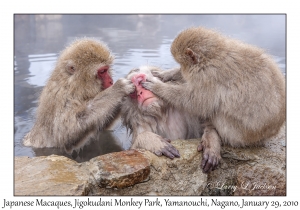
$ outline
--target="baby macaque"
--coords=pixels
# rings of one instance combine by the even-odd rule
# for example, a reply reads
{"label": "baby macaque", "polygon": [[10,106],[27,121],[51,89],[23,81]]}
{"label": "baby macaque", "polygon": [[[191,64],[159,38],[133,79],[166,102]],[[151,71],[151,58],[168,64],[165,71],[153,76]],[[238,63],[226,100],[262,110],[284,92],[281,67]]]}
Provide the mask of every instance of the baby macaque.
{"label": "baby macaque", "polygon": [[[220,149],[221,141],[234,147],[243,146],[255,145],[277,134],[286,119],[285,79],[275,61],[261,49],[224,36],[214,31],[200,27],[185,29],[176,37],[172,44],[171,49],[172,54],[175,59],[180,65],[180,69],[155,73],[162,81],[148,77],[146,82],[142,82],[142,86],[151,91],[159,98],[176,109],[184,111],[190,114],[207,120],[207,125],[213,133],[214,138],[202,138],[202,142],[197,149],[203,150],[203,158],[201,166],[205,171],[209,171],[215,168],[215,160],[220,158]],[[186,82],[181,84],[165,83],[169,80],[176,76],[180,71]]]}
{"label": "baby macaque", "polygon": [[129,80],[123,79],[119,79],[114,85],[111,75],[111,66],[114,58],[109,49],[102,43],[93,39],[84,38],[75,41],[69,46],[61,52],[53,72],[42,91],[39,100],[35,123],[32,129],[24,138],[24,145],[40,148],[43,147],[55,147],[64,148],[69,152],[85,144],[88,140],[97,136],[97,133],[106,128],[112,121],[118,112],[121,103],[124,97],[134,91],[135,87]]}
{"label": "baby macaque", "polygon": [[[202,136],[203,132],[201,119],[174,107],[157,97],[153,93],[142,87],[141,83],[149,79],[158,80],[158,78],[154,78],[151,72],[152,71],[160,72],[161,70],[155,67],[147,66],[143,66],[133,70],[131,70],[127,76],[127,79],[132,81],[135,86],[135,91],[126,98],[122,104],[121,109],[121,117],[123,123],[132,134],[132,144],[131,149],[135,149],[139,148],[148,150],[159,156],[164,155],[172,159],[176,157],[180,157],[178,150],[170,144],[170,140],[182,139],[198,138]],[[179,73],[175,81],[170,81],[169,83],[176,85],[183,83],[184,81]]]}

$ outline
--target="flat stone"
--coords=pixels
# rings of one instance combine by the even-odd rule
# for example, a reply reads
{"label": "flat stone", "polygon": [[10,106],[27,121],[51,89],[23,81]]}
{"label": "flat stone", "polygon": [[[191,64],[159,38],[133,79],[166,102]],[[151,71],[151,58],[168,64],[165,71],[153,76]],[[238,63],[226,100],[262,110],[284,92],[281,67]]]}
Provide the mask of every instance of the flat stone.
{"label": "flat stone", "polygon": [[36,157],[32,158],[24,157],[15,157],[15,189],[14,194],[17,195],[87,195],[89,191],[88,188],[88,176],[85,171],[82,167],[82,165],[70,159],[63,156],[52,155],[45,157]]}
{"label": "flat stone", "polygon": [[150,161],[142,153],[135,150],[129,150],[127,151],[117,152],[104,155],[100,156],[94,158],[89,161],[88,166],[91,176],[99,187],[112,188],[123,188],[135,185],[136,184],[142,182],[148,178],[150,173]]}

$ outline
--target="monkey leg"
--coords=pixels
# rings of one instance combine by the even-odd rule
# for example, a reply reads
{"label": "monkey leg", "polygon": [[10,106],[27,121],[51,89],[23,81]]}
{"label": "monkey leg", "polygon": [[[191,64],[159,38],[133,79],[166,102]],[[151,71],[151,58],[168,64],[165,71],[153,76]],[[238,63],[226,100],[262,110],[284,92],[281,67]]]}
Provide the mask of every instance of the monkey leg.
{"label": "monkey leg", "polygon": [[164,155],[169,158],[172,159],[175,157],[180,157],[180,155],[177,149],[171,144],[170,143],[171,141],[160,136],[154,133],[147,131],[145,131],[141,133],[134,139],[134,142],[132,146],[131,145],[131,149],[145,149],[149,151],[150,151],[158,156]]}
{"label": "monkey leg", "polygon": [[221,158],[220,152],[221,146],[220,138],[215,128],[211,125],[207,125],[204,130],[204,133],[202,137],[202,141],[200,143],[198,147],[198,151],[203,151],[203,153],[201,165],[202,170],[206,173],[207,173],[215,169],[216,169],[217,166]]}

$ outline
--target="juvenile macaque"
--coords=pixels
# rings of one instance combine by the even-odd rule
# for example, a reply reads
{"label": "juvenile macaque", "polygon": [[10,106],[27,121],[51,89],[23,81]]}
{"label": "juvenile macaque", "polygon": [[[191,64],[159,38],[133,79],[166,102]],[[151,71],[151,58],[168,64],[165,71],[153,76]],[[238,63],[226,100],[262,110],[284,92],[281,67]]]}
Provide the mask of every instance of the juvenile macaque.
{"label": "juvenile macaque", "polygon": [[[219,159],[220,155],[220,147],[221,141],[234,147],[241,146],[245,146],[257,144],[277,134],[278,131],[285,121],[286,108],[285,99],[285,84],[284,77],[274,60],[261,49],[221,35],[217,32],[200,27],[186,29],[179,34],[172,43],[171,50],[173,56],[180,65],[180,69],[158,73],[154,74],[162,79],[162,81],[155,79],[147,78],[148,82],[143,82],[142,86],[151,91],[159,98],[178,109],[183,110],[191,114],[207,120],[210,131],[213,131],[212,138],[202,138],[202,143],[199,145],[198,150],[203,150],[202,168],[207,172],[215,167],[215,159]],[[177,75],[180,70],[186,83],[179,84],[164,83]]]}
{"label": "juvenile macaque", "polygon": [[114,85],[111,75],[111,67],[114,57],[104,43],[91,39],[80,39],[75,41],[69,46],[61,52],[53,72],[49,79],[40,96],[35,123],[32,129],[24,138],[24,145],[35,147],[56,147],[65,148],[68,152],[83,145],[91,138],[97,137],[97,133],[108,126],[119,111],[120,104],[125,96],[134,91],[134,86],[129,80],[123,79],[119,79]]}
{"label": "juvenile macaque", "polygon": [[[123,123],[132,134],[132,144],[131,149],[142,148],[150,151],[159,156],[164,155],[172,159],[175,157],[179,157],[180,155],[176,148],[170,144],[170,140],[197,138],[201,137],[203,130],[201,127],[202,122],[199,118],[184,112],[171,106],[155,96],[153,93],[143,88],[141,82],[146,81],[146,79],[159,79],[157,78],[153,78],[151,71],[161,72],[161,70],[155,67],[147,66],[143,66],[133,70],[127,75],[127,79],[132,81],[136,88],[134,92],[130,94],[122,104],[121,109],[121,117]],[[169,82],[175,85],[180,84],[185,81],[178,75],[175,81]]]}

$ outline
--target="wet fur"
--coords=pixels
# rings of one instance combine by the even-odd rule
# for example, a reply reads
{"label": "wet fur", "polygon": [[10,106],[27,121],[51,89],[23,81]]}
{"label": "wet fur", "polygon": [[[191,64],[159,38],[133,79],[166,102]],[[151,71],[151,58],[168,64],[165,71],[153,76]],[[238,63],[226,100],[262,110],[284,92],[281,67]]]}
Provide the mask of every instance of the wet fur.
{"label": "wet fur", "polygon": [[[61,52],[55,67],[51,75],[41,93],[39,100],[35,123],[32,129],[24,138],[24,145],[35,147],[57,147],[64,148],[68,151],[82,146],[90,139],[98,135],[97,133],[106,127],[113,119],[119,111],[119,106],[124,96],[130,93],[126,92],[135,89],[129,82],[124,79],[118,81],[112,86],[103,91],[101,80],[96,79],[97,69],[103,66],[112,64],[114,57],[104,43],[91,39],[80,39],[75,41],[69,46]],[[110,68],[108,73],[111,75]]]}

